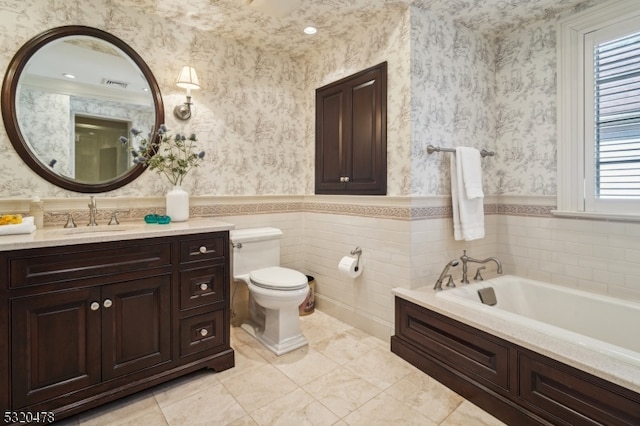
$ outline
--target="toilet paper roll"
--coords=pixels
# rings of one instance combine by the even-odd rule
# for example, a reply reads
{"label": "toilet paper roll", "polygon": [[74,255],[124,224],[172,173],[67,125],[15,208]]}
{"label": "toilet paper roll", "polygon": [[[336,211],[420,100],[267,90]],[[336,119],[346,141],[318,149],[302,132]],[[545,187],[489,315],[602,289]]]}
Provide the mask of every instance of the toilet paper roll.
{"label": "toilet paper roll", "polygon": [[350,278],[355,278],[359,276],[362,272],[362,264],[357,266],[357,259],[349,256],[344,256],[340,261],[338,267],[340,273]]}

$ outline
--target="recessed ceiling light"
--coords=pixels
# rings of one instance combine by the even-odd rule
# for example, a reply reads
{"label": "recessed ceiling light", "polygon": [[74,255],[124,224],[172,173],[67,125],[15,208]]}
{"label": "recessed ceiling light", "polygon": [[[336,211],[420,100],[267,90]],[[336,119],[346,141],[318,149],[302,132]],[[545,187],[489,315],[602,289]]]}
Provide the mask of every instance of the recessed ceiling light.
{"label": "recessed ceiling light", "polygon": [[62,75],[67,78],[71,79],[75,79],[76,77],[75,75],[68,73],[63,73]]}
{"label": "recessed ceiling light", "polygon": [[312,26],[307,26],[309,27],[304,28],[304,30],[303,30],[305,34],[312,35],[316,33],[317,32],[317,28]]}

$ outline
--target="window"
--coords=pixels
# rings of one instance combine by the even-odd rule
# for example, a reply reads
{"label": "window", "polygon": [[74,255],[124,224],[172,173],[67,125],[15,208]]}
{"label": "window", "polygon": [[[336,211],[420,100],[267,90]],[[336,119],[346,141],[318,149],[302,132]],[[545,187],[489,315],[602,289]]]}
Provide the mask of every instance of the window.
{"label": "window", "polygon": [[562,21],[558,33],[558,57],[559,71],[558,102],[558,213],[577,212],[587,215],[636,216],[640,219],[640,12],[635,1],[626,0],[591,9]]}

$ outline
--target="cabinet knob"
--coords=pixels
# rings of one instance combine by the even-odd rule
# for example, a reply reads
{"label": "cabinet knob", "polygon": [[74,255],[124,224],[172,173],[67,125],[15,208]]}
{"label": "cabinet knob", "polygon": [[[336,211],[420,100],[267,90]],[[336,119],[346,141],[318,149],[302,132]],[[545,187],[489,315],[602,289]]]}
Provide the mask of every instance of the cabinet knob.
{"label": "cabinet knob", "polygon": [[345,182],[345,177],[341,176],[340,178],[340,182]]}
{"label": "cabinet knob", "polygon": [[105,299],[103,303],[103,306],[106,308],[110,308],[113,304],[113,302],[109,299]]}
{"label": "cabinet knob", "polygon": [[94,302],[91,303],[90,308],[92,311],[96,311],[100,308],[100,304],[99,303],[94,301]]}
{"label": "cabinet knob", "polygon": [[207,252],[207,248],[205,246],[201,246],[199,249],[200,253],[204,254],[205,253]]}
{"label": "cabinet knob", "polygon": [[201,291],[202,289],[203,291],[208,289],[208,284],[206,283],[201,283],[199,287],[200,287]]}
{"label": "cabinet knob", "polygon": [[200,330],[200,335],[204,337],[208,335],[208,333],[207,329],[204,328]]}
{"label": "cabinet knob", "polygon": [[350,179],[347,175],[345,178],[344,176],[344,181],[347,182],[351,181],[350,180]]}

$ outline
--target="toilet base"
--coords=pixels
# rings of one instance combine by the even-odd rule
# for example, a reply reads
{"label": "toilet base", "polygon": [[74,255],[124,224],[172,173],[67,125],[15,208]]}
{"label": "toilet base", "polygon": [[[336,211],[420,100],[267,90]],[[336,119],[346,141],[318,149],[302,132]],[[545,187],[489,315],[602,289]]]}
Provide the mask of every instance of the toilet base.
{"label": "toilet base", "polygon": [[282,355],[289,352],[304,346],[308,345],[307,339],[301,334],[284,339],[278,343],[272,341],[268,336],[264,334],[264,330],[249,322],[246,322],[241,325],[241,328],[278,356]]}

